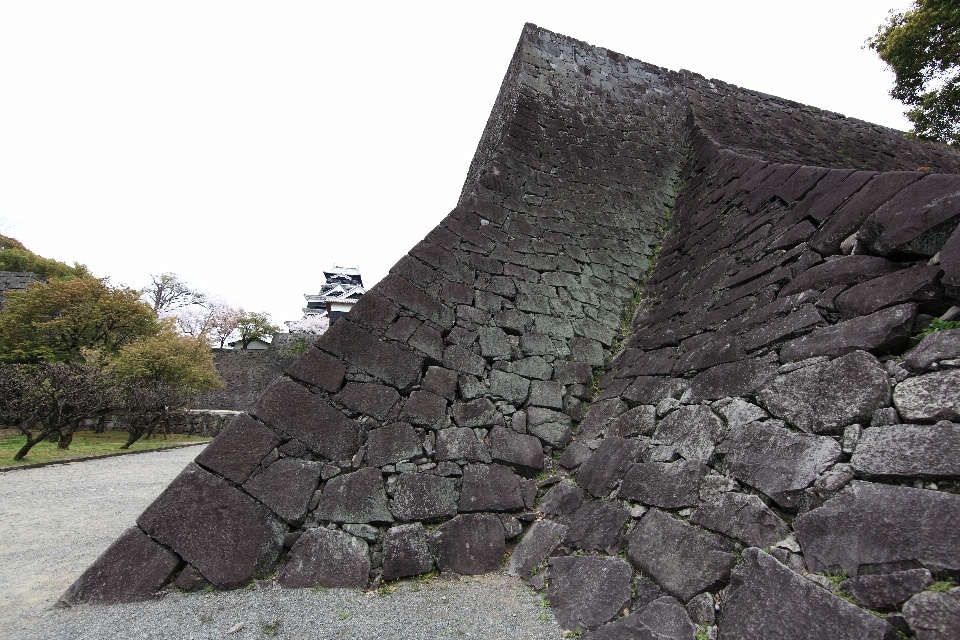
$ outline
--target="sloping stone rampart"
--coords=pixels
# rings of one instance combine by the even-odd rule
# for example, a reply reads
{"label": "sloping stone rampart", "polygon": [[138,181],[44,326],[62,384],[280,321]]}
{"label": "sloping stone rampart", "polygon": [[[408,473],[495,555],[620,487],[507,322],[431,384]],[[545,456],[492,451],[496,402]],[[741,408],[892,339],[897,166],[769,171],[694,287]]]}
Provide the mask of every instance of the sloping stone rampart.
{"label": "sloping stone rampart", "polygon": [[[564,626],[611,638],[629,633],[692,638],[694,624],[718,626],[719,637],[811,638],[839,628],[843,637],[890,637],[920,614],[879,618],[864,610],[876,599],[865,585],[897,581],[896,608],[930,581],[900,579],[901,574],[959,576],[957,466],[942,456],[956,455],[957,349],[950,336],[928,338],[910,355],[913,334],[959,301],[953,246],[959,245],[960,154],[903,138],[891,130],[682,72],[670,72],[528,25],[521,38],[455,209],[249,407],[141,517],[140,530],[176,556],[170,561],[224,589],[255,575],[277,575],[288,586],[345,586],[330,563],[349,565],[350,586],[437,569],[469,574],[499,569],[508,539],[520,541],[509,568],[548,593]],[[183,508],[192,487],[233,529],[205,545],[198,535],[214,526],[203,510]],[[97,574],[83,575],[68,602],[120,600],[115,585],[106,593]],[[826,577],[805,572],[847,572],[854,603],[841,598]],[[296,493],[279,497],[276,481],[301,468]],[[137,599],[159,573],[137,577],[123,570]],[[143,543],[110,548],[113,556],[154,546]],[[217,539],[245,541],[230,553],[215,548]],[[782,585],[789,586],[790,606],[780,606]]]}

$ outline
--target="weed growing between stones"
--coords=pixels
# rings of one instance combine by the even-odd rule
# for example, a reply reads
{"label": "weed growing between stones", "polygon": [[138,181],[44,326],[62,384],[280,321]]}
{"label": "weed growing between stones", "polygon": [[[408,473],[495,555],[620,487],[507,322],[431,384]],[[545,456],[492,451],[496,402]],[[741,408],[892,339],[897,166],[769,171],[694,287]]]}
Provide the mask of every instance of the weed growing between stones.
{"label": "weed growing between stones", "polygon": [[925,589],[927,591],[932,591],[942,593],[948,592],[959,585],[951,581],[947,580],[940,580],[935,582]]}
{"label": "weed growing between stones", "polygon": [[276,620],[270,623],[262,622],[261,626],[264,637],[275,637],[279,635],[281,624],[281,620]]}
{"label": "weed growing between stones", "polygon": [[938,331],[960,328],[960,321],[946,321],[936,317],[929,325],[915,336],[919,340],[920,340],[929,335]]}

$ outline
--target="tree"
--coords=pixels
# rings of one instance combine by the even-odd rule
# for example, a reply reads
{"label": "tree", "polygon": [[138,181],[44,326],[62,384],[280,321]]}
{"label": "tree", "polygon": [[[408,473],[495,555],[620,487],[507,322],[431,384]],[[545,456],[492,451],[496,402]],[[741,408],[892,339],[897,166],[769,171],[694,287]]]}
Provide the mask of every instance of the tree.
{"label": "tree", "polygon": [[236,331],[240,315],[244,314],[242,310],[228,305],[221,300],[212,299],[202,306],[197,305],[179,310],[175,315],[177,326],[182,334],[198,337],[204,334],[212,346],[223,348],[226,342]]}
{"label": "tree", "polygon": [[28,249],[16,239],[2,235],[0,235],[0,271],[32,272],[47,280],[67,278],[92,278],[86,266],[76,263],[71,267],[64,263],[39,256]]}
{"label": "tree", "polygon": [[919,138],[960,146],[960,13],[955,0],[915,0],[912,9],[902,13],[891,11],[886,22],[878,27],[878,33],[866,42],[895,73],[895,85],[889,94],[910,107],[906,115],[914,125],[914,134]]}
{"label": "tree", "polygon": [[206,300],[206,295],[190,287],[176,273],[166,272],[159,275],[150,274],[151,284],[142,289],[142,294],[153,309],[155,314],[159,317],[176,309],[193,305],[203,305]]}
{"label": "tree", "polygon": [[243,312],[242,310],[237,323],[237,330],[241,344],[245,350],[254,339],[269,337],[276,333],[281,329],[270,322],[269,314],[265,313],[251,312]]}
{"label": "tree", "polygon": [[183,387],[189,391],[200,392],[221,388],[225,385],[218,375],[209,345],[201,336],[195,337],[179,335],[173,328],[172,322],[167,321],[157,335],[145,337],[123,347],[111,361],[110,368],[123,380],[138,379]]}
{"label": "tree", "polygon": [[0,365],[0,415],[4,422],[14,423],[27,438],[26,444],[14,455],[14,460],[21,460],[35,444],[56,435],[59,449],[68,449],[75,431],[79,428],[81,421],[108,412],[115,404],[115,389],[112,379],[94,358],[83,361],[63,363],[57,362],[32,365],[12,364]]}
{"label": "tree", "polygon": [[151,309],[139,299],[139,292],[123,287],[111,287],[107,279],[79,278],[68,280],[54,280],[47,283],[31,283],[27,290],[8,291],[5,311],[0,317],[0,361],[26,363],[79,361],[83,359],[82,350],[89,349],[111,354],[142,337],[157,334],[159,325]]}

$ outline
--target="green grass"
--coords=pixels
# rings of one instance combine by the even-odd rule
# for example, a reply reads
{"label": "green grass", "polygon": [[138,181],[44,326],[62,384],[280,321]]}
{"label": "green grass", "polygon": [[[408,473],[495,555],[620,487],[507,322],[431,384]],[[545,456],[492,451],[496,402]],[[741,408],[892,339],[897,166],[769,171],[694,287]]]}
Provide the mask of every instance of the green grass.
{"label": "green grass", "polygon": [[960,328],[960,321],[944,321],[939,318],[935,318],[927,328],[917,334],[917,338],[921,339],[935,332],[942,330],[946,330]]}
{"label": "green grass", "polygon": [[[127,439],[127,432],[107,431],[100,434],[88,430],[75,432],[69,450],[59,450],[56,443],[45,441],[35,445],[23,460],[14,462],[13,457],[26,442],[26,437],[20,434],[0,436],[0,469],[13,468],[38,463],[65,461],[82,457],[124,453],[119,448]],[[148,439],[140,439],[125,452],[134,452],[189,443],[210,441],[211,438],[173,434],[164,437],[158,434]]]}

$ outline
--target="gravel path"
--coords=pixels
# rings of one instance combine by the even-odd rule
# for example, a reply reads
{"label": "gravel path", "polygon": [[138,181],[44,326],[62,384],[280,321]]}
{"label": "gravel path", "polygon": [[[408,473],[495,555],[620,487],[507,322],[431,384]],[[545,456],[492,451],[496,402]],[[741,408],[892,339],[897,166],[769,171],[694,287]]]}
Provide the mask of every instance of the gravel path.
{"label": "gravel path", "polygon": [[541,608],[539,596],[513,577],[500,574],[454,579],[403,580],[389,596],[379,596],[345,590],[280,589],[271,585],[252,590],[168,596],[159,601],[106,607],[81,606],[70,609],[49,609],[68,586],[118,536],[202,448],[190,448],[0,473],[0,638],[45,639],[162,638],[166,639],[247,638],[425,639],[470,637],[543,640],[560,638],[560,630],[548,609]]}

